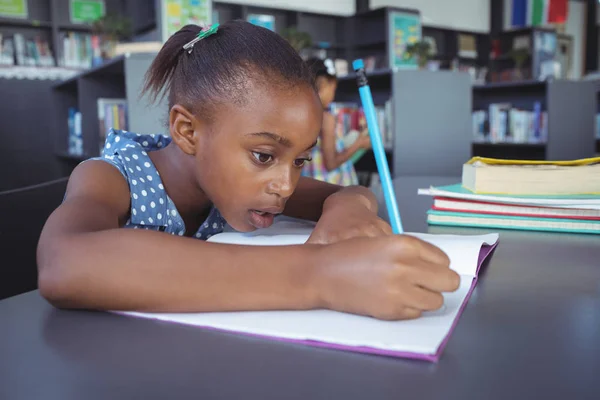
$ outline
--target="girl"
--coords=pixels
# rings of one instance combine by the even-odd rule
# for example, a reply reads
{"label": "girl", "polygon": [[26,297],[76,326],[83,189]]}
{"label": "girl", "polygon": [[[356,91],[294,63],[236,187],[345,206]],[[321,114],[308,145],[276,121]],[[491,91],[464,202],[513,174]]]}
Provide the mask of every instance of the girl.
{"label": "girl", "polygon": [[[458,288],[458,275],[449,269],[449,259],[439,249],[413,237],[390,235],[390,227],[377,216],[377,201],[367,189],[359,187],[343,188],[299,176],[316,141],[322,120],[322,108],[309,70],[290,45],[277,34],[246,22],[236,21],[203,31],[198,26],[185,26],[166,42],[147,73],[146,88],[155,98],[164,90],[169,99],[169,136],[110,131],[101,157],[82,163],[72,172],[63,204],[47,219],[38,247],[39,287],[41,294],[57,307],[166,312],[186,312],[325,308],[388,319],[415,318],[424,310],[434,310],[442,306],[442,292]],[[235,230],[246,232],[270,226],[279,213],[318,222],[307,244],[294,246],[238,246],[203,241],[221,230],[226,222]]]}
{"label": "girl", "polygon": [[337,79],[334,73],[330,73],[324,62],[318,58],[308,59],[307,63],[313,75],[324,112],[323,117],[322,128],[316,145],[311,152],[312,161],[304,166],[302,175],[323,181],[343,186],[358,185],[358,180],[351,158],[359,149],[368,149],[370,145],[369,135],[361,134],[357,140],[347,148],[344,148],[343,137],[338,136],[336,132],[336,118],[329,110],[330,106],[334,99],[337,86]]}

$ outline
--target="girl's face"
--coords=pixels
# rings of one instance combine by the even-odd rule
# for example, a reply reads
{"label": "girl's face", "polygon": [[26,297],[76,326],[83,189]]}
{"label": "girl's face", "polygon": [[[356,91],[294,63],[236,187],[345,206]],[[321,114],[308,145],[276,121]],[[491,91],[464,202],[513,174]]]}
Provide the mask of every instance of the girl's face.
{"label": "girl's face", "polygon": [[321,127],[322,117],[322,108],[317,94],[307,85],[286,90],[258,87],[250,89],[246,97],[246,104],[241,106],[230,104],[221,106],[210,128],[203,131],[196,131],[196,176],[200,187],[234,229],[245,232],[270,226],[275,215],[282,212],[287,201],[296,188],[304,164],[308,161],[311,149],[315,144]]}

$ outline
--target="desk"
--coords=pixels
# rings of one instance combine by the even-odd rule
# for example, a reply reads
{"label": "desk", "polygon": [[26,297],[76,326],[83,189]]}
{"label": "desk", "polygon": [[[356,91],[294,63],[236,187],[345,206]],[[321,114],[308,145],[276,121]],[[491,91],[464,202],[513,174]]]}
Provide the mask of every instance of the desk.
{"label": "desk", "polygon": [[[52,308],[35,291],[0,302],[0,399],[168,399],[235,399],[377,399],[381,398],[440,399],[600,399],[600,239],[596,236],[500,231],[500,245],[480,274],[481,278],[438,364],[314,348],[98,312],[62,311]],[[437,233],[482,233],[486,230],[472,229],[428,228],[423,219],[432,199],[415,194],[418,187],[452,182],[446,179],[407,178],[396,181],[401,211],[407,230]]]}

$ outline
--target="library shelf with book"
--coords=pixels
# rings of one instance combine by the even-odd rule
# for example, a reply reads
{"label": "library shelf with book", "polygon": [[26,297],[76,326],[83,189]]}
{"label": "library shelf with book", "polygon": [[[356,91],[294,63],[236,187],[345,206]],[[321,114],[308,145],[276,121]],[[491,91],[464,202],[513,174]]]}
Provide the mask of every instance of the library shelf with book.
{"label": "library shelf with book", "polygon": [[[92,24],[73,23],[71,19],[70,0],[27,0],[27,18],[19,18],[0,17],[0,64],[5,65],[35,66],[42,67],[56,66],[70,68],[80,71],[100,64],[103,60],[99,59],[101,40],[98,36],[92,35]],[[105,13],[112,15],[126,15],[131,23],[131,33],[134,37],[156,29],[155,3],[143,0],[103,0]]]}
{"label": "library shelf with book", "polygon": [[[414,70],[403,70],[384,74],[367,75],[375,105],[385,110],[384,119],[388,120],[386,129],[390,131],[385,148],[392,176],[413,175],[434,175],[445,176],[460,174],[460,167],[464,159],[469,157],[471,138],[470,132],[471,122],[470,116],[471,100],[471,76],[465,72]],[[336,101],[361,104],[356,82],[352,79],[339,79]],[[368,152],[355,164],[358,172],[376,172],[377,168],[372,152]],[[437,153],[440,157],[432,157]]]}
{"label": "library shelf with book", "polygon": [[556,79],[550,79],[545,81],[531,80],[511,82],[499,82],[473,86],[473,99],[472,130],[473,136],[472,155],[492,158],[538,160],[562,160],[586,158],[593,156],[595,151],[594,120],[596,105],[594,84],[588,81],[575,81]]}
{"label": "library shelf with book", "polygon": [[[97,67],[85,71],[69,79],[56,83],[53,88],[55,123],[55,154],[63,160],[78,161],[99,155],[105,139],[106,131],[111,127],[145,133],[164,133],[168,109],[164,100],[151,106],[147,100],[139,98],[144,76],[155,56],[155,53],[133,53],[117,57]],[[72,146],[72,135],[81,139],[81,145],[74,150]],[[79,127],[72,123],[72,117],[80,119],[80,131],[75,130]]]}
{"label": "library shelf with book", "polygon": [[[482,79],[480,73],[486,68],[489,43],[484,34],[428,26],[420,23],[420,13],[416,10],[389,7],[362,12],[349,19],[348,59],[363,58],[375,105],[391,104],[390,126],[393,133],[388,159],[393,176],[410,175],[450,175],[460,173],[461,160],[469,156],[470,136],[471,83]],[[433,53],[428,67],[423,70],[401,58],[401,50],[396,45],[397,19],[416,19],[417,38],[429,42]],[[355,74],[351,73],[339,78],[337,101],[355,101],[360,103]],[[357,169],[364,168],[370,171],[377,171],[372,153],[362,157],[370,163],[357,164]],[[439,153],[441,157],[430,157]],[[402,23],[397,26],[401,30]]]}

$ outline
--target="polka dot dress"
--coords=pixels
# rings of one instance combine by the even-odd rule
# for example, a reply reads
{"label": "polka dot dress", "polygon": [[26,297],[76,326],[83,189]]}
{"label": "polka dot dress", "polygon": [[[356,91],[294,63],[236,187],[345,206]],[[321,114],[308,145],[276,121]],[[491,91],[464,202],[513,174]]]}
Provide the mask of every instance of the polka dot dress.
{"label": "polka dot dress", "polygon": [[[159,173],[149,157],[147,152],[160,149],[168,145],[171,139],[162,135],[141,135],[124,131],[110,129],[101,156],[93,159],[105,161],[118,168],[129,184],[131,200],[130,218],[125,225],[126,228],[142,229],[162,231],[174,235],[184,236],[186,230],[184,222],[174,204],[166,192]],[[224,230],[225,221],[214,206],[206,219],[193,236],[198,239],[205,240]]]}

